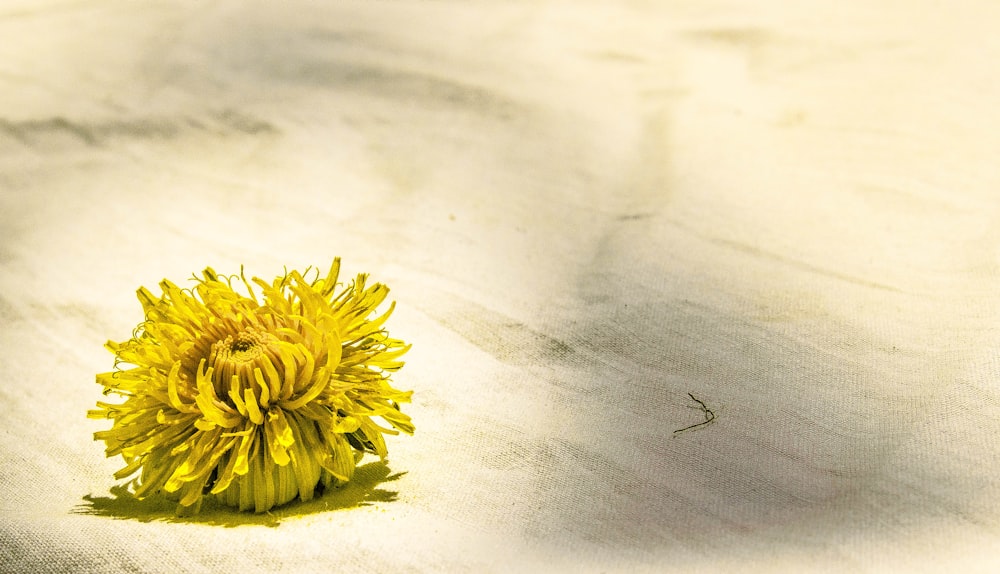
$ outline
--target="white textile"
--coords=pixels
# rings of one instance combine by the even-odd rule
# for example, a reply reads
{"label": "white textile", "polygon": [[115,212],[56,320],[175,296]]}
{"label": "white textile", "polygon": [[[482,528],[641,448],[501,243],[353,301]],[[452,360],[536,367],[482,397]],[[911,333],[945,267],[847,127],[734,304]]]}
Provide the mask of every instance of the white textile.
{"label": "white textile", "polygon": [[[11,0],[0,6],[0,395],[0,571],[21,572],[445,572],[1000,571],[1000,331],[997,285],[1000,275],[1000,3],[989,1],[579,1],[107,2]],[[339,254],[346,278],[361,271],[390,286],[397,307],[388,331],[414,345],[394,385],[414,391],[415,436],[388,437],[389,462],[367,462],[352,486],[260,516],[215,510],[181,520],[163,500],[115,498],[115,469],[92,434],[110,425],[84,416],[102,396],[93,376],[113,366],[104,341],[127,339],[142,316],[134,289],[168,278],[179,283],[205,267],[272,278],[288,268],[325,267]]]}

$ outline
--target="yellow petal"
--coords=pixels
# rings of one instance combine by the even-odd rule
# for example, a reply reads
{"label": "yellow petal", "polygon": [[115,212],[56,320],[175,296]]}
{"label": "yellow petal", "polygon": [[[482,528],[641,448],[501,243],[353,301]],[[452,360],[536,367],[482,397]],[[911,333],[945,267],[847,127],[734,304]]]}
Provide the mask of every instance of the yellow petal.
{"label": "yellow petal", "polygon": [[290,426],[283,412],[279,409],[272,409],[267,415],[267,419],[265,425],[265,431],[267,438],[268,446],[275,463],[281,466],[287,465],[289,461],[287,450],[295,441],[294,435]]}
{"label": "yellow petal", "polygon": [[247,409],[248,416],[253,423],[259,425],[264,422],[264,418],[252,389],[246,388],[244,392],[245,405]]}

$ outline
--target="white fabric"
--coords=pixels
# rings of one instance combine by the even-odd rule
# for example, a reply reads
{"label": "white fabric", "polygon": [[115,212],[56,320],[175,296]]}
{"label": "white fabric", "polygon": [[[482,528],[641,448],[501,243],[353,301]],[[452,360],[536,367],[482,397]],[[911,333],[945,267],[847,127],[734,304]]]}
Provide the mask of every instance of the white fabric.
{"label": "white fabric", "polygon": [[[207,3],[7,1],[0,8],[0,318],[0,401],[0,570],[30,572],[479,571],[995,571],[1000,565],[1000,410],[996,284],[1000,276],[1000,111],[1000,3],[979,1],[424,2],[248,3],[230,0]],[[91,434],[109,424],[84,418],[101,394],[93,376],[112,367],[103,341],[126,339],[142,315],[133,291],[167,277],[179,283],[206,266],[269,277],[311,264],[324,268],[338,254],[347,274],[366,272],[389,285],[398,304],[389,332],[414,344],[396,386],[414,390],[415,437],[390,437],[388,467],[366,466],[355,486],[261,516],[213,512],[179,521],[164,502],[116,500],[110,492],[120,460],[106,460]],[[713,424],[674,434],[705,417],[690,392],[716,414]]]}

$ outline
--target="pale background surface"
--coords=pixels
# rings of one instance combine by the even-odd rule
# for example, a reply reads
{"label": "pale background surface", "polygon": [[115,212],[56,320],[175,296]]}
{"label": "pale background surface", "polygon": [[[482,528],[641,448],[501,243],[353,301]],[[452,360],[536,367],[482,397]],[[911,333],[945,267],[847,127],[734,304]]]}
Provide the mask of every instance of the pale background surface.
{"label": "pale background surface", "polygon": [[[365,2],[250,4],[233,0],[204,3],[6,1],[0,8],[0,363],[5,377],[0,388],[0,570],[169,572],[338,571],[633,571],[995,571],[1000,565],[1000,375],[997,285],[1000,280],[1000,2],[934,1]],[[178,282],[206,266],[273,277],[285,266],[327,265],[342,255],[345,274],[367,271],[391,287],[398,306],[389,330],[415,345],[396,385],[415,390],[416,436],[390,439],[390,467],[368,467],[354,488],[262,517],[209,513],[194,522],[177,522],[164,504],[115,502],[109,492],[119,460],[106,460],[90,434],[109,425],[83,418],[101,394],[93,375],[112,366],[103,341],[127,338],[142,315],[133,290],[168,277]],[[673,431],[700,420],[688,391],[705,401],[719,416],[713,425],[674,437]]]}

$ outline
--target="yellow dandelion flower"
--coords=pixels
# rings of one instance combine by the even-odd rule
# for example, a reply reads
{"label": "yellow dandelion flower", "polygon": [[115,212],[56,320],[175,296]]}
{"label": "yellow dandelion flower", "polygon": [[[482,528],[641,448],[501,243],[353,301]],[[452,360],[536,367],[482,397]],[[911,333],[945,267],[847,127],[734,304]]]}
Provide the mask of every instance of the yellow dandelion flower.
{"label": "yellow dandelion flower", "polygon": [[135,475],[129,484],[138,498],[162,491],[179,500],[180,509],[198,509],[204,496],[214,496],[225,505],[262,512],[295,499],[309,500],[320,482],[327,486],[349,480],[365,452],[387,457],[383,433],[414,432],[409,417],[400,411],[399,403],[409,402],[411,394],[390,387],[390,373],[404,365],[399,359],[410,347],[389,337],[383,326],[395,305],[379,316],[375,312],[389,291],[383,284],[366,285],[367,275],[362,274],[338,292],[339,257],[323,279],[317,273],[291,271],[269,283],[256,277],[248,282],[244,275],[221,276],[208,267],[192,289],[182,289],[168,280],[161,281],[161,298],[143,287],[137,291],[146,319],[126,342],[105,344],[115,355],[116,370],[96,376],[105,393],[126,397],[121,404],[99,402],[87,417],[113,420],[112,428],[95,433],[95,440],[105,441],[107,457],[121,455],[127,465],[114,475],[119,479]]}

